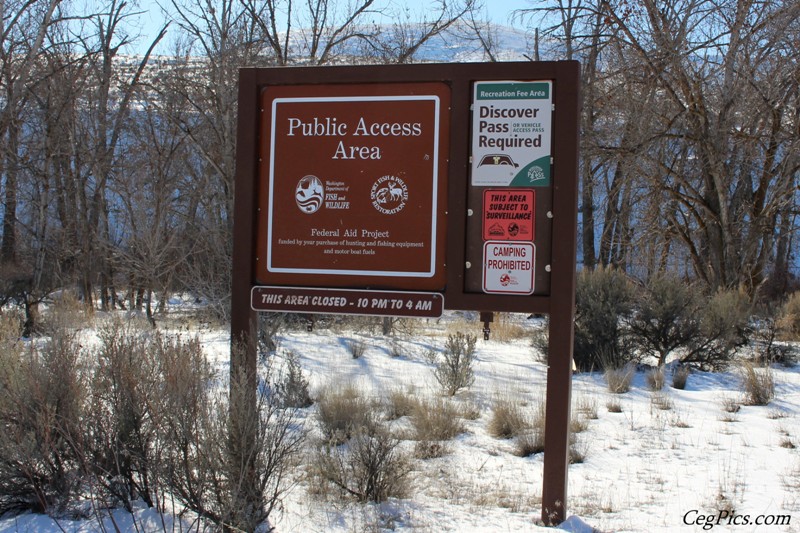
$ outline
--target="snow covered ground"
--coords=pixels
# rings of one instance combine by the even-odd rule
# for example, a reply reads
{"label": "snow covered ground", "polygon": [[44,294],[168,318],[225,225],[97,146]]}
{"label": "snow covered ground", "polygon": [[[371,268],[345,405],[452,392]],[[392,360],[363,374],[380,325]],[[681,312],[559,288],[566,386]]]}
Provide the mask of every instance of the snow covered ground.
{"label": "snow covered ground", "polygon": [[[800,532],[800,367],[774,366],[775,398],[768,406],[742,406],[735,413],[731,407],[743,401],[737,368],[724,373],[692,373],[685,390],[671,389],[669,377],[661,393],[650,392],[643,371],[636,374],[630,392],[610,394],[600,373],[576,374],[573,379],[573,418],[584,421],[575,445],[584,461],[570,466],[567,511],[570,520],[560,528],[581,533],[595,530],[623,532],[721,531]],[[545,531],[535,525],[541,514],[542,454],[524,458],[515,456],[513,442],[491,436],[488,427],[495,398],[512,398],[530,410],[544,400],[546,367],[531,344],[532,331],[543,325],[522,315],[505,315],[489,341],[478,340],[475,384],[453,400],[480,413],[475,420],[464,420],[466,431],[450,443],[446,455],[435,459],[414,459],[410,497],[377,505],[322,501],[310,494],[308,476],[298,467],[296,483],[271,523],[279,532],[352,532],[373,531],[466,532]],[[391,340],[366,327],[283,331],[279,336],[277,359],[291,351],[299,356],[313,394],[328,385],[355,384],[373,399],[385,398],[391,390],[404,389],[419,397],[440,397],[440,389],[433,375],[430,350],[441,350],[448,334],[460,331],[481,337],[481,325],[474,314],[449,313],[442,319],[403,323]],[[0,520],[0,531],[99,531],[97,523],[60,520],[57,524],[45,517],[28,515]],[[120,531],[181,531],[180,527],[144,508],[134,518],[121,512],[114,514]],[[206,329],[198,330],[210,357],[221,372],[228,372],[228,338],[225,332]],[[347,347],[348,340],[362,340],[368,345],[362,357],[354,359]],[[317,430],[313,406],[301,414],[312,436]],[[116,528],[106,520],[106,531]],[[411,452],[414,443],[402,443]]]}

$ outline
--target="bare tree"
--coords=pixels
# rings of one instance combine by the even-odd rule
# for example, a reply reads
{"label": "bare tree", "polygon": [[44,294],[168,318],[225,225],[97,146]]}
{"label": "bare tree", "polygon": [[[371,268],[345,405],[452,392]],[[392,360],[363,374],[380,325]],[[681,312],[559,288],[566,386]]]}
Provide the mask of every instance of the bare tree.
{"label": "bare tree", "polygon": [[61,20],[55,13],[62,0],[30,1],[0,4],[0,90],[3,96],[0,106],[0,137],[3,147],[0,157],[0,171],[4,175],[5,186],[3,194],[4,206],[2,221],[2,240],[0,244],[0,259],[5,263],[14,263],[16,254],[16,225],[19,163],[18,154],[21,131],[20,115],[26,104],[30,85],[35,82],[36,71],[35,66],[50,28]]}
{"label": "bare tree", "polygon": [[[536,60],[540,59],[542,42],[546,45],[546,50],[564,59],[580,59],[582,63],[582,84],[583,102],[580,188],[581,192],[581,231],[582,264],[590,269],[599,261],[603,264],[609,263],[598,257],[596,247],[596,219],[595,215],[597,198],[596,189],[598,177],[608,154],[604,146],[607,139],[601,138],[596,134],[604,113],[608,108],[604,104],[607,100],[606,87],[600,57],[612,38],[603,22],[598,0],[553,0],[517,10],[513,14],[514,18],[535,28],[534,53]],[[608,227],[608,216],[616,211],[607,207],[604,228]]]}
{"label": "bare tree", "polygon": [[413,13],[409,9],[405,9],[400,12],[387,14],[395,23],[382,28],[376,39],[369,41],[370,53],[376,56],[383,63],[390,63],[401,64],[413,62],[417,54],[424,45],[434,38],[443,34],[449,30],[454,29],[458,22],[480,10],[481,4],[476,0],[458,0],[450,3],[445,0],[438,0],[431,3],[429,8],[423,13]]}
{"label": "bare tree", "polygon": [[[268,0],[264,2],[253,0],[242,0],[253,23],[258,29],[260,39],[266,42],[271,52],[271,58],[277,65],[300,64],[304,63],[319,65],[330,63],[354,41],[368,41],[375,38],[375,30],[363,22],[366,16],[379,13],[373,7],[375,0],[361,0],[346,3],[333,0],[307,0],[300,2],[289,0]],[[356,50],[357,46],[353,45],[351,50]]]}
{"label": "bare tree", "polygon": [[660,124],[662,133],[649,147],[651,156],[656,145],[668,144],[676,157],[686,158],[682,165],[663,165],[652,177],[651,185],[677,202],[679,215],[672,218],[670,228],[689,252],[693,272],[711,288],[742,286],[752,295],[765,280],[775,244],[775,230],[794,194],[800,162],[797,155],[798,142],[796,117],[798,108],[797,47],[789,42],[800,16],[800,6],[793,2],[775,2],[716,0],[658,2],[647,0],[637,10],[625,11],[622,5],[604,4],[609,23],[618,29],[631,55],[642,64],[657,83],[658,96],[664,100],[650,120]]}

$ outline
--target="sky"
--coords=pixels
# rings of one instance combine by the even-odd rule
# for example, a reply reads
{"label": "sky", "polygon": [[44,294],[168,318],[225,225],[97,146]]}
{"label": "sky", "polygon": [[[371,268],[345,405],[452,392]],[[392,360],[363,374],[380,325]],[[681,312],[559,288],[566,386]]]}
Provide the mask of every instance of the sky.
{"label": "sky", "polygon": [[[139,20],[142,35],[137,41],[135,48],[137,52],[143,53],[164,22],[159,4],[168,6],[172,3],[168,0],[140,0],[140,8],[143,12]],[[530,7],[532,0],[483,0],[485,12],[493,23],[501,25],[512,25],[511,17],[514,10]],[[411,13],[423,13],[432,6],[439,3],[432,0],[378,0],[375,5],[386,5],[390,3],[397,7],[407,7]],[[167,48],[166,44],[170,41],[169,37],[162,42],[160,48]],[[341,0],[342,5],[346,4],[345,0]]]}

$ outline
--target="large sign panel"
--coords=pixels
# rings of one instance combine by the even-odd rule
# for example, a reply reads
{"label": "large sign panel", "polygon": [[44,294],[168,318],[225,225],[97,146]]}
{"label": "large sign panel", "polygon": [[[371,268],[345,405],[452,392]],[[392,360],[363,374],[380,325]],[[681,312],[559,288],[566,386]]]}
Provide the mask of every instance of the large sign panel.
{"label": "large sign panel", "polygon": [[472,186],[509,186],[538,187],[550,185],[551,171],[550,164],[552,140],[552,81],[481,81],[474,84],[472,119]]}
{"label": "large sign panel", "polygon": [[263,220],[259,237],[258,280],[267,283],[340,287],[357,286],[443,290],[445,283],[444,259],[446,184],[446,158],[448,122],[449,87],[438,83],[329,86],[300,86],[267,88],[262,95],[263,118],[261,203]]}
{"label": "large sign panel", "polygon": [[[231,294],[231,340],[249,341],[257,337],[256,311],[438,317],[444,309],[481,310],[482,320],[489,311],[546,313],[550,316],[546,438],[542,498],[542,522],[552,526],[565,519],[568,438],[575,285],[580,66],[577,61],[240,69]],[[255,342],[243,342],[245,350],[232,350],[231,375],[251,372],[256,366]],[[239,403],[255,403],[255,387]]]}

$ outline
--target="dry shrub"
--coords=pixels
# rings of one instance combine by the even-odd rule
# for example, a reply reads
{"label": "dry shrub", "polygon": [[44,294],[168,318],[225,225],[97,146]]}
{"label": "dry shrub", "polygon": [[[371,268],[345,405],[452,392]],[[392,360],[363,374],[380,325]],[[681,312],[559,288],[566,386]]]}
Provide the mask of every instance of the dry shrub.
{"label": "dry shrub", "polygon": [[651,411],[654,407],[654,409],[665,411],[670,410],[675,406],[671,398],[666,394],[662,393],[658,391],[652,393],[650,401],[651,407]]}
{"label": "dry shrub", "polygon": [[81,438],[81,422],[86,391],[86,375],[80,361],[80,347],[73,334],[62,330],[57,332],[39,349],[32,345],[29,350],[5,337],[0,347],[0,474],[0,513],[30,511],[40,513],[61,512],[72,501],[85,482],[82,454],[79,445]]}
{"label": "dry shrub", "polygon": [[10,349],[14,346],[19,346],[22,330],[23,318],[14,312],[4,312],[0,314],[0,350]]}
{"label": "dry shrub", "polygon": [[599,419],[596,399],[586,396],[579,396],[576,402],[575,411],[583,416],[587,419]]}
{"label": "dry shrub", "polygon": [[519,457],[527,457],[544,452],[544,433],[543,428],[539,428],[537,427],[516,437],[514,441],[514,454]]}
{"label": "dry shrub", "polygon": [[568,450],[568,459],[570,464],[580,464],[585,462],[589,449],[589,443],[579,439],[573,433]]}
{"label": "dry shrub", "polygon": [[627,364],[618,368],[606,368],[604,375],[609,391],[615,394],[620,394],[628,392],[630,389],[632,380],[635,374],[635,366],[632,364]]}
{"label": "dry shrub", "polygon": [[610,268],[599,268],[591,269],[584,269],[578,274],[576,289],[576,304],[574,342],[574,359],[578,369],[582,371],[593,371],[610,365],[616,367],[624,365],[630,358],[631,352],[626,348],[621,319],[629,315],[633,306],[634,287],[626,275],[621,271]]}
{"label": "dry shrub", "polygon": [[412,415],[412,439],[417,441],[416,450],[417,456],[424,458],[438,457],[447,452],[446,441],[452,439],[464,431],[464,424],[458,416],[459,412],[457,407],[449,401],[439,398],[431,400],[425,400],[418,403]]}
{"label": "dry shrub", "polygon": [[[248,401],[252,394],[252,379],[245,375],[232,376],[229,396],[210,387],[209,382],[214,377],[198,343],[174,341],[163,343],[160,356],[165,358],[164,373],[164,390],[165,412],[163,431],[163,482],[167,491],[188,509],[226,529],[252,531],[267,519],[280,502],[289,485],[288,472],[294,467],[305,438],[305,433],[295,417],[295,410],[280,408],[275,396],[269,393],[272,379],[268,368],[254,402]],[[237,408],[236,424],[230,424],[231,405]]]}
{"label": "dry shrub", "polygon": [[493,338],[501,342],[508,342],[524,338],[528,335],[527,331],[511,313],[495,313],[494,321],[491,324],[491,334]]}
{"label": "dry shrub", "polygon": [[725,397],[721,402],[721,407],[724,412],[729,413],[736,413],[740,411],[741,407],[739,403],[734,399],[729,397]]}
{"label": "dry shrub", "polygon": [[412,415],[413,439],[420,441],[443,441],[452,439],[464,431],[463,423],[459,417],[459,410],[454,404],[444,399],[436,398],[437,399],[419,401],[415,407]]}
{"label": "dry shrub", "polygon": [[711,297],[701,310],[699,329],[699,334],[687,347],[680,360],[686,363],[695,363],[703,369],[722,370],[727,366],[738,348],[747,342],[746,335],[751,308],[747,295],[740,291],[732,290],[720,290]]}
{"label": "dry shrub", "polygon": [[779,342],[780,338],[787,337],[791,339],[791,335],[786,335],[780,321],[783,317],[776,319],[773,315],[773,311],[769,310],[766,316],[759,317],[757,326],[750,330],[750,344],[754,352],[753,361],[762,364],[778,363],[788,368],[797,364],[800,349],[792,342]]}
{"label": "dry shrub", "polygon": [[520,457],[527,457],[544,451],[545,437],[545,402],[541,400],[536,403],[531,413],[530,424],[526,431],[518,435],[514,439],[514,454]]}
{"label": "dry shrub", "polygon": [[388,403],[386,407],[386,415],[389,420],[396,420],[403,417],[412,415],[419,407],[420,400],[416,397],[414,389],[410,387],[405,389],[397,388],[390,390],[388,398]]}
{"label": "dry shrub", "polygon": [[623,411],[621,403],[618,399],[612,398],[607,401],[606,406],[608,412],[615,413],[620,413]]}
{"label": "dry shrub", "polygon": [[529,418],[518,401],[515,401],[508,397],[499,397],[494,400],[492,407],[492,413],[488,426],[488,430],[491,435],[498,438],[509,439],[520,435],[526,431],[531,425]]}
{"label": "dry shrub", "polygon": [[782,337],[787,340],[796,340],[800,339],[800,290],[791,294],[787,300],[781,308],[778,320],[778,328]]}
{"label": "dry shrub", "polygon": [[646,382],[650,391],[658,391],[662,390],[665,382],[665,373],[663,365],[662,367],[653,368],[647,371],[645,375]]}
{"label": "dry shrub", "polygon": [[468,400],[459,402],[458,407],[458,411],[459,415],[462,419],[469,420],[476,420],[480,418],[481,414],[481,406],[474,401],[468,399]]}
{"label": "dry shrub", "polygon": [[355,360],[362,357],[366,350],[367,346],[366,342],[362,340],[356,339],[349,339],[344,342],[348,351]]}
{"label": "dry shrub", "polygon": [[536,351],[536,360],[547,365],[549,350],[549,322],[544,325],[544,327],[533,330],[531,337],[531,345]]}
{"label": "dry shrub", "polygon": [[[514,438],[514,455],[521,457],[528,457],[545,451],[545,401],[539,401],[532,412],[531,424],[529,429]],[[579,439],[577,434],[589,428],[586,420],[572,419],[570,425],[568,459],[571,464],[584,462],[588,449],[588,444]]]}
{"label": "dry shrub", "polygon": [[570,431],[574,434],[581,433],[587,430],[589,426],[588,420],[583,417],[579,417],[571,417],[570,422]]}
{"label": "dry shrub", "polygon": [[43,333],[49,335],[60,330],[75,330],[81,327],[85,327],[88,321],[87,308],[76,296],[73,291],[62,291],[53,301],[49,308],[48,312],[42,315],[41,326]]}
{"label": "dry shrub", "polygon": [[475,360],[475,353],[477,337],[473,335],[458,332],[449,335],[444,348],[441,359],[434,370],[434,376],[446,394],[453,397],[460,389],[470,387],[474,381],[473,367]]}
{"label": "dry shrub", "polygon": [[759,368],[748,362],[744,362],[741,367],[741,385],[744,396],[745,403],[748,405],[756,405],[760,406],[767,405],[774,398],[774,380],[772,371],[769,367]]}
{"label": "dry shrub", "polygon": [[156,455],[160,418],[165,410],[161,405],[162,360],[157,357],[159,351],[155,346],[166,341],[158,334],[153,336],[150,328],[143,330],[115,319],[99,330],[99,346],[91,355],[97,363],[94,367],[90,384],[91,394],[86,418],[87,434],[85,440],[86,455],[99,490],[99,496],[107,506],[121,505],[131,512],[133,500],[142,499],[149,507],[154,505],[154,485],[158,459]]}
{"label": "dry shrub", "polygon": [[631,334],[642,353],[655,357],[658,361],[658,367],[663,366],[670,354],[695,342],[700,335],[699,311],[703,303],[699,291],[693,286],[674,274],[661,274],[651,277],[638,293],[637,304],[638,311],[633,314],[628,322]]}
{"label": "dry shrub", "polygon": [[679,365],[674,368],[672,375],[672,385],[674,389],[684,390],[687,384],[688,378],[691,373],[691,368],[687,365]]}
{"label": "dry shrub", "polygon": [[275,392],[280,406],[284,408],[305,408],[310,406],[314,403],[309,392],[309,383],[304,373],[300,364],[299,357],[296,353],[290,351],[286,353],[284,367],[275,384]]}
{"label": "dry shrub", "polygon": [[402,346],[396,339],[392,339],[390,343],[389,355],[394,358],[400,358],[406,356]]}
{"label": "dry shrub", "polygon": [[[392,497],[402,498],[408,495],[408,475],[412,469],[412,463],[408,455],[399,449],[400,441],[383,428],[374,430],[371,434],[357,432],[345,446],[324,446],[318,450],[311,467],[312,477],[323,483],[335,487],[340,494],[360,502],[383,502]],[[329,491],[316,489],[321,494]]]}
{"label": "dry shrub", "polygon": [[317,418],[326,441],[333,444],[340,444],[346,441],[362,429],[374,426],[375,420],[371,403],[357,386],[351,383],[346,383],[337,388],[331,384],[322,389],[317,400]]}

